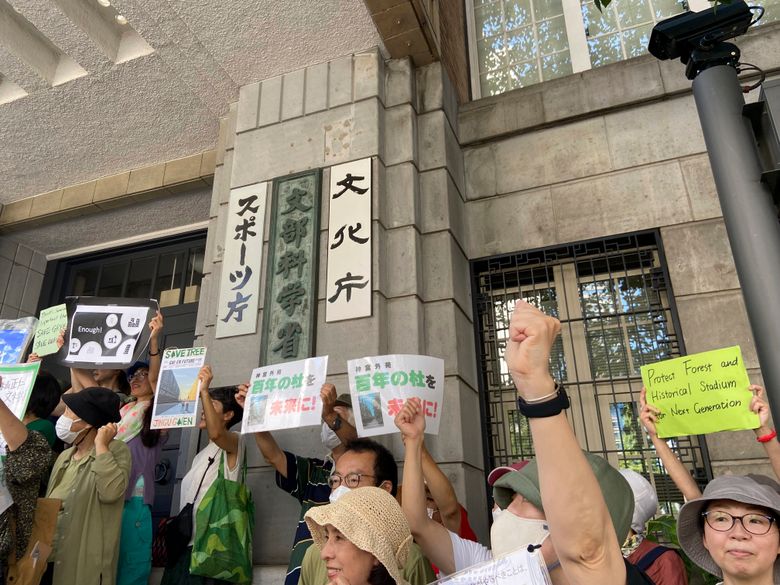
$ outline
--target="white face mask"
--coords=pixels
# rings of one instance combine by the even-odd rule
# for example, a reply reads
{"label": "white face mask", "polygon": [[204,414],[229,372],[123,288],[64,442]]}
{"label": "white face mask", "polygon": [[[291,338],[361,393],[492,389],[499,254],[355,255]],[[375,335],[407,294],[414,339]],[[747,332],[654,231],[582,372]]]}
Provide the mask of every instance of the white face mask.
{"label": "white face mask", "polygon": [[73,420],[63,415],[57,419],[55,427],[56,435],[65,443],[72,444],[82,431],[75,431],[71,430],[73,424],[81,420],[82,419],[77,419]]}
{"label": "white face mask", "polygon": [[334,503],[340,498],[347,493],[351,491],[350,488],[343,485],[341,485],[332,491],[329,497],[330,503]]}
{"label": "white face mask", "polygon": [[492,510],[493,523],[495,523],[498,518],[503,512],[503,511],[505,511],[498,507],[494,507]]}
{"label": "white face mask", "polygon": [[549,529],[546,521],[518,517],[511,512],[502,512],[497,517],[491,529],[491,539],[492,553],[495,558],[531,545],[535,547],[542,544],[549,536]]}
{"label": "white face mask", "polygon": [[328,423],[323,422],[321,432],[321,440],[323,444],[328,451],[332,451],[339,446],[341,442],[339,438],[335,432],[326,424]]}

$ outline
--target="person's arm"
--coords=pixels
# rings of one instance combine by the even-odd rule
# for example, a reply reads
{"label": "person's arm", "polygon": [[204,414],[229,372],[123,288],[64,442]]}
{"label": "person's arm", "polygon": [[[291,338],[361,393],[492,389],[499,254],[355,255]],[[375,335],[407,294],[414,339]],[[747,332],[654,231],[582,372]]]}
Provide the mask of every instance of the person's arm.
{"label": "person's arm", "polygon": [[92,374],[92,370],[76,368],[70,368],[71,378],[71,386],[70,393],[78,392],[86,388],[95,386],[95,381]]}
{"label": "person's arm", "polygon": [[149,355],[148,381],[151,386],[153,392],[156,392],[157,383],[161,365],[161,350],[159,341],[163,327],[163,318],[159,309],[148,325],[150,330]]}
{"label": "person's arm", "polygon": [[445,528],[459,535],[461,520],[461,509],[452,484],[433,459],[423,441],[422,450],[422,469],[424,479],[437,506]]}
{"label": "person's arm", "polygon": [[[564,573],[571,585],[589,585],[600,584],[621,585],[626,582],[626,571],[620,547],[600,487],[565,415],[563,412],[553,416],[529,419],[536,456],[543,507],[550,530],[550,536]],[[556,385],[549,373],[550,350],[560,330],[560,323],[522,300],[518,300],[511,320],[505,355],[506,362],[520,397],[529,402],[551,395]]]}
{"label": "person's arm", "polygon": [[326,383],[322,386],[320,394],[322,405],[322,420],[336,433],[343,446],[357,438],[357,430],[343,417],[341,417],[341,423],[338,429],[334,429],[336,417],[339,416],[335,409],[335,403],[337,398],[336,387],[330,383]]}
{"label": "person's arm", "polygon": [[[14,451],[27,439],[28,431],[25,425],[14,414],[7,406],[4,400],[0,399],[0,432],[7,443],[9,451]],[[0,378],[0,389],[2,386],[2,378]]]}
{"label": "person's arm", "polygon": [[[755,393],[751,401],[750,410],[759,415],[760,426],[754,431],[757,437],[761,437],[771,434],[774,430],[771,425],[771,412],[768,404],[763,397],[764,393],[764,388],[758,385],[752,385],[748,388]],[[762,444],[769,459],[776,477],[780,480],[780,445],[776,437],[770,440],[762,443]]]}
{"label": "person's arm", "polygon": [[701,497],[701,490],[686,467],[679,459],[664,439],[658,438],[655,426],[659,412],[654,406],[647,403],[646,398],[646,389],[643,385],[640,394],[640,422],[647,432],[658,455],[669,476],[680,491],[686,502]]}
{"label": "person's arm", "polygon": [[[287,464],[288,466],[287,458],[284,452],[278,445],[270,432],[258,432],[254,434],[257,445],[265,461],[274,468],[283,478],[287,478],[288,473]],[[238,386],[238,391],[236,395],[236,401],[244,408],[249,386],[248,382]]]}
{"label": "person's arm", "polygon": [[209,365],[204,365],[197,376],[200,381],[200,387],[199,391],[209,439],[229,455],[238,453],[239,443],[239,434],[230,431],[226,428],[224,420],[216,411],[210,397],[208,390],[213,377],[212,371]]}
{"label": "person's arm", "polygon": [[425,425],[425,420],[419,399],[410,398],[396,417],[395,423],[403,435],[405,447],[405,455],[403,473],[403,488],[402,509],[406,517],[415,540],[427,558],[447,575],[456,571],[452,541],[446,528],[428,517],[426,510],[426,498],[423,477],[423,440]]}
{"label": "person's arm", "polygon": [[95,485],[100,501],[104,503],[113,503],[124,497],[128,485],[131,460],[129,449],[122,443],[116,443],[113,449],[111,444],[117,432],[117,424],[111,423],[99,428],[95,440],[95,458],[92,464],[92,470],[95,475]]}

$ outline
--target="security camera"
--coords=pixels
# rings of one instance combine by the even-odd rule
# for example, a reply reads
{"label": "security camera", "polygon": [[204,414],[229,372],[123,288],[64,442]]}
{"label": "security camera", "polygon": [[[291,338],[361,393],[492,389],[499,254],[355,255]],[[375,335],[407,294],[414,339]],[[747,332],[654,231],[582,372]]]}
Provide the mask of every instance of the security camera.
{"label": "security camera", "polygon": [[661,60],[680,58],[684,64],[688,62],[692,51],[712,49],[719,42],[744,34],[752,23],[752,11],[743,0],[737,0],[727,4],[719,4],[710,9],[699,12],[686,12],[660,22],[653,28],[648,46],[648,50],[652,55]]}

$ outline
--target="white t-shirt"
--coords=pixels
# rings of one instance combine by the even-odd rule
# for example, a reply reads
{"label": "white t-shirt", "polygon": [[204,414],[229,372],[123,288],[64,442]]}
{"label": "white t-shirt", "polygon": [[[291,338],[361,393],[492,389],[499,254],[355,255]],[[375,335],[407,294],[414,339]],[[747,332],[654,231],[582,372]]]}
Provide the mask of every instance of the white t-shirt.
{"label": "white t-shirt", "polygon": [[452,531],[448,531],[451,538],[455,568],[455,572],[461,571],[474,565],[480,563],[493,559],[491,550],[477,542],[462,538]]}
{"label": "white t-shirt", "polygon": [[[194,501],[193,524],[196,520],[197,510],[203,497],[217,477],[220,462],[219,457],[224,457],[224,478],[236,481],[239,479],[243,461],[245,444],[243,435],[239,435],[239,446],[235,464],[233,468],[229,468],[225,452],[211,440],[206,447],[196,454],[191,467],[183,479],[181,486],[180,511],[186,504]],[[193,545],[195,530],[193,525],[193,536],[190,541],[189,545]],[[208,459],[214,457],[214,462],[210,466]],[[203,477],[203,482],[199,492],[198,487]]]}

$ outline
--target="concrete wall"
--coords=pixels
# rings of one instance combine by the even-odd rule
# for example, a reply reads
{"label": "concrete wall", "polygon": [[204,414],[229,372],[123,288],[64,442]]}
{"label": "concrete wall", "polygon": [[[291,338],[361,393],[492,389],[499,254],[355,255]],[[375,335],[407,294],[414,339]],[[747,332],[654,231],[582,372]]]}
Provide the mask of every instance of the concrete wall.
{"label": "concrete wall", "polygon": [[[347,388],[346,363],[351,358],[382,353],[424,353],[445,359],[445,406],[440,436],[430,438],[428,447],[450,477],[479,534],[487,536],[484,478],[477,401],[476,366],[464,228],[465,178],[462,153],[457,140],[457,99],[439,64],[415,71],[408,60],[383,62],[377,50],[346,57],[242,88],[239,101],[223,124],[218,147],[204,277],[197,331],[198,341],[208,347],[217,385],[243,382],[260,360],[262,304],[257,315],[257,334],[216,340],[214,330],[229,190],[312,168],[324,168],[322,201],[319,306],[316,336],[316,355],[329,355],[329,377],[339,388]],[[329,324],[324,322],[328,194],[328,166],[369,156],[374,158],[373,246],[373,316],[367,318]],[[260,564],[287,564],[299,504],[275,486],[272,469],[263,462],[256,447],[250,446],[250,478],[257,506],[255,561]],[[302,455],[323,456],[318,427],[274,434],[282,447]],[[397,436],[380,439],[402,460],[402,446]],[[267,228],[262,262],[267,259]]]}
{"label": "concrete wall", "polygon": [[0,242],[0,287],[2,302],[0,306],[0,319],[15,319],[20,317],[37,316],[37,306],[47,262],[44,255],[8,237],[1,237]]}

